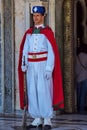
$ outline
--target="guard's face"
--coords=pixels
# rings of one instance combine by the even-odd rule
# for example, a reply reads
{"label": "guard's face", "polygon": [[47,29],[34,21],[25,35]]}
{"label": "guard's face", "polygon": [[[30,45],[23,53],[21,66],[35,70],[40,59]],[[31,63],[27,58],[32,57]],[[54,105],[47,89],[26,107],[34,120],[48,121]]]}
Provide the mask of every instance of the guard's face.
{"label": "guard's face", "polygon": [[33,20],[35,25],[38,25],[43,24],[44,20],[44,16],[39,13],[33,13]]}

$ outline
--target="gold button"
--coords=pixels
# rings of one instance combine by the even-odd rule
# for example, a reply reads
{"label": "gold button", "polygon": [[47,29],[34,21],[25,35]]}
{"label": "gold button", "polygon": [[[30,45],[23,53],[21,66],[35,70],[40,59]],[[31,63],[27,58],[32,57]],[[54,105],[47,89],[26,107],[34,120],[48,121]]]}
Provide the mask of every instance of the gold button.
{"label": "gold button", "polygon": [[35,59],[38,57],[36,55],[32,55],[32,58]]}

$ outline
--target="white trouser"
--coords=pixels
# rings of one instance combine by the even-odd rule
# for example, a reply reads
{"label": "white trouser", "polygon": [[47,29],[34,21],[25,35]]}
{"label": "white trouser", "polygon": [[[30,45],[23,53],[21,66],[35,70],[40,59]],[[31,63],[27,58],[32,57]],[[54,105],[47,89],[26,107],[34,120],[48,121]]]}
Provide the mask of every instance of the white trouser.
{"label": "white trouser", "polygon": [[52,101],[53,93],[53,84],[52,79],[51,77],[48,81],[45,76],[46,70],[45,71],[46,65],[46,61],[42,61],[44,62],[29,62],[27,74],[27,88],[28,92],[27,90],[28,94],[28,111],[30,115],[34,118],[40,117],[43,118],[51,118],[53,115]]}

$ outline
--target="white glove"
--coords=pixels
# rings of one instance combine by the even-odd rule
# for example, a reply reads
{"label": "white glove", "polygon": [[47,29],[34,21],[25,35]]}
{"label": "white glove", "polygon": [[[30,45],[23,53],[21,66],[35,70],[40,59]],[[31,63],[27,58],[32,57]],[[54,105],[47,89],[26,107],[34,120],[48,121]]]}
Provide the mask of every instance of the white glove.
{"label": "white glove", "polygon": [[21,66],[22,71],[25,72],[27,71],[27,66],[25,65],[26,66]]}
{"label": "white glove", "polygon": [[45,78],[46,76],[47,80],[51,78],[52,76],[52,72],[50,71],[46,71]]}

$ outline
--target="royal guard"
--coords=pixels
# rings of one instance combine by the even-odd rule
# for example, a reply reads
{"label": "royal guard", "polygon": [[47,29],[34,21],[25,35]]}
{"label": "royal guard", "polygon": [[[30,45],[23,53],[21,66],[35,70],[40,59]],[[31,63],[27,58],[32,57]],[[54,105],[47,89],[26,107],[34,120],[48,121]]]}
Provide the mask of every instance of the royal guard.
{"label": "royal guard", "polygon": [[33,6],[32,10],[33,14],[33,16],[34,26],[29,28],[25,33],[22,40],[20,47],[19,63],[18,70],[19,81],[20,101],[20,105],[21,109],[24,109],[24,73],[26,72],[27,81],[27,85],[28,105],[28,110],[29,114],[34,120],[31,124],[26,127],[28,129],[36,127],[42,127],[43,125],[44,130],[48,130],[51,129],[52,125],[51,119],[53,116],[53,110],[63,109],[64,107],[63,87],[62,84],[62,75],[61,70],[60,59],[58,49],[58,47],[56,43],[52,29],[48,26],[45,26],[44,23],[45,11],[45,7],[43,6]]}

